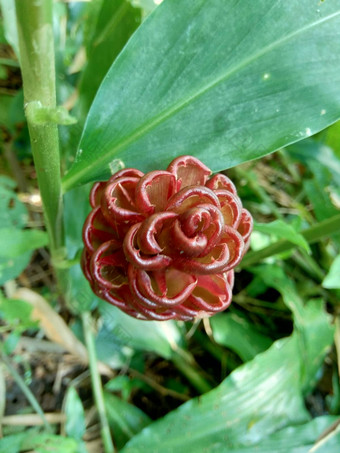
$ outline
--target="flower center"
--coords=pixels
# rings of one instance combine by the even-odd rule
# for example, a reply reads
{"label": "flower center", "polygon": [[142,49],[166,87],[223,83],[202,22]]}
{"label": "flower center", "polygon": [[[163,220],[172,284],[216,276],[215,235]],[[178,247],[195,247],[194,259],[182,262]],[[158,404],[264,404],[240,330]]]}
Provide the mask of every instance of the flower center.
{"label": "flower center", "polygon": [[173,222],[171,230],[172,243],[179,252],[185,256],[190,257],[199,257],[204,256],[209,253],[218,242],[222,234],[224,226],[224,220],[218,208],[212,205],[207,204],[203,204],[192,208],[180,215],[180,217]]}

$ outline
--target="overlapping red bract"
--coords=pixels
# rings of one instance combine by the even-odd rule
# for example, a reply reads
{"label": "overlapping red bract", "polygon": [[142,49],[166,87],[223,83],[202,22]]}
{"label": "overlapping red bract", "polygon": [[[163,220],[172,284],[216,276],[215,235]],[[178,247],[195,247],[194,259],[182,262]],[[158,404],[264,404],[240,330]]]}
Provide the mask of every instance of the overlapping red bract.
{"label": "overlapping red bract", "polygon": [[93,209],[87,218],[83,229],[84,249],[82,260],[83,270],[95,294],[134,317],[149,320],[188,320],[198,317],[210,316],[227,308],[231,302],[234,273],[233,269],[240,261],[248,248],[252,226],[252,217],[243,207],[232,182],[224,174],[217,174],[209,178],[211,172],[202,162],[191,156],[182,156],[174,160],[165,171],[155,171],[145,174],[135,169],[125,169],[116,173],[107,181],[94,184],[90,196],[90,202]]}

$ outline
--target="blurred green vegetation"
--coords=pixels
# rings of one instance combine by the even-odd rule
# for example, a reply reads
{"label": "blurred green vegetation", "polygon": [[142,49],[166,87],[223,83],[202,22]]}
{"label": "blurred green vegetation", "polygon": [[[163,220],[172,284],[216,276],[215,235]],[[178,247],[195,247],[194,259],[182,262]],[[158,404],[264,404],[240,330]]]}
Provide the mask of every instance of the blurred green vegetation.
{"label": "blurred green vegetation", "polygon": [[[339,453],[340,444],[340,304],[340,121],[321,132],[266,157],[229,170],[228,175],[234,182],[245,207],[251,211],[256,221],[248,260],[237,270],[233,302],[229,310],[205,322],[187,323],[170,321],[161,323],[138,321],[96,298],[90,291],[78,263],[83,222],[88,212],[88,185],[65,194],[66,245],[69,261],[67,302],[59,300],[52,268],[45,249],[46,237],[42,224],[42,212],[23,109],[23,98],[11,1],[1,0],[0,37],[0,283],[0,354],[0,452],[38,451],[83,452],[102,451],[96,410],[90,387],[90,374],[82,347],[84,341],[80,313],[85,308],[93,310],[94,341],[102,378],[108,421],[115,447],[121,452],[221,452]],[[77,120],[76,124],[59,127],[64,170],[72,164],[88,111],[98,88],[111,64],[134,31],[156,5],[153,1],[95,0],[91,2],[54,2],[54,22],[58,100]],[[17,296],[17,290],[23,286],[40,295],[53,307],[56,318],[52,319],[41,303]],[[51,327],[58,318],[63,320],[55,333]],[[332,234],[326,228],[332,220]]]}

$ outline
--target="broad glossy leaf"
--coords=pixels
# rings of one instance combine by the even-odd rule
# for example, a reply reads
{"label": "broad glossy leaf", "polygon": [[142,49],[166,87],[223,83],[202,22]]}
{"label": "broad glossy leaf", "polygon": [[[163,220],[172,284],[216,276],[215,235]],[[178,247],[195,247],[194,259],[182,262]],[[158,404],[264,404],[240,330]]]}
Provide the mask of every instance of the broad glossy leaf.
{"label": "broad glossy leaf", "polygon": [[104,398],[108,420],[114,438],[115,444],[119,450],[121,448],[126,444],[126,442],[133,437],[145,427],[151,423],[151,420],[143,411],[136,407],[107,392],[104,392]]}
{"label": "broad glossy leaf", "polygon": [[[84,37],[86,46],[87,62],[84,69],[81,74],[78,89],[78,99],[74,109],[72,111],[72,115],[77,118],[78,122],[71,127],[61,128],[61,141],[63,152],[67,155],[69,160],[73,162],[74,158],[88,111],[98,89],[105,75],[117,56],[124,46],[131,35],[138,26],[140,22],[141,13],[139,9],[132,7],[127,0],[99,0],[86,3],[85,11],[76,19],[85,21]],[[66,69],[63,67],[61,73],[64,73]],[[81,51],[85,51],[82,47]]]}
{"label": "broad glossy leaf", "polygon": [[[331,428],[333,424],[339,421],[339,417],[329,416],[322,416],[302,425],[287,427],[273,434],[259,444],[242,448],[237,448],[230,451],[233,453],[312,453],[318,438],[323,435]],[[340,442],[340,429],[335,430],[319,442],[318,447],[314,451],[318,453],[338,453]],[[209,451],[213,452],[218,450],[211,449]]]}
{"label": "broad glossy leaf", "polygon": [[257,354],[266,350],[272,343],[271,339],[260,333],[258,329],[247,320],[241,313],[231,312],[227,313],[223,313],[212,317],[210,321],[214,339],[217,343],[221,344],[233,350],[241,357],[243,361],[247,361],[253,359]]}
{"label": "broad glossy leaf", "polygon": [[117,308],[103,302],[99,304],[99,308],[104,320],[108,333],[112,332],[117,339],[117,343],[120,347],[127,346],[131,347],[137,350],[142,350],[154,352],[167,359],[171,358],[174,349],[175,351],[182,342],[181,332],[174,321],[165,321],[161,322],[153,321],[144,321],[133,318],[127,315]]}
{"label": "broad glossy leaf", "polygon": [[151,13],[162,1],[163,0],[129,0],[130,3],[134,6],[140,8],[143,12],[143,16],[145,17]]}
{"label": "broad glossy leaf", "polygon": [[[238,448],[258,444],[276,431],[287,426],[308,422],[309,416],[304,405],[301,386],[303,378],[302,359],[298,349],[299,338],[295,332],[291,337],[277,341],[265,352],[256,356],[253,360],[235,370],[218,387],[198,398],[191,400],[148,427],[130,441],[122,451],[126,453],[134,453],[146,451],[169,453],[176,451],[194,452],[201,451],[232,451]],[[320,308],[307,305],[304,309],[306,343],[309,349],[319,348],[323,350],[332,343],[332,331],[329,326],[329,320]],[[308,356],[306,360],[319,364],[322,357]],[[328,335],[319,335],[320,327],[328,331]],[[309,362],[306,366],[312,366]]]}
{"label": "broad glossy leaf", "polygon": [[65,190],[88,181],[108,177],[112,161],[120,159],[128,166],[139,167],[142,171],[158,168],[165,168],[171,159],[180,154],[192,154],[203,160],[215,172],[263,155],[308,136],[326,127],[340,117],[340,68],[338,31],[340,27],[340,2],[336,1],[303,0],[289,4],[281,0],[259,0],[255,2],[240,2],[236,0],[188,0],[183,8],[182,0],[165,0],[140,26],[109,70],[98,92],[89,114],[74,165],[64,179]]}
{"label": "broad glossy leaf", "polygon": [[89,48],[88,63],[83,73],[79,88],[80,101],[82,105],[81,110],[87,112],[99,86],[114,60],[121,50],[131,35],[140,23],[140,10],[131,6],[127,0],[104,0],[101,8],[92,42]]}

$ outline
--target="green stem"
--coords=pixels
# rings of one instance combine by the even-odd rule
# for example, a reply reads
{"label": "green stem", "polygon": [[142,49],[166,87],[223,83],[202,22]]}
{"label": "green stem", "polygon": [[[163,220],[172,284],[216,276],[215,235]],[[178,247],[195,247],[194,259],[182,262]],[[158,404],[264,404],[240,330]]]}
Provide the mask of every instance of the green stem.
{"label": "green stem", "polygon": [[17,61],[7,58],[0,58],[0,64],[14,67],[19,67],[19,63]]}
{"label": "green stem", "polygon": [[4,352],[1,352],[1,359],[11,375],[12,375],[17,384],[20,388],[33,408],[41,418],[46,429],[51,432],[51,427],[47,420],[43,411],[39,404],[34,395],[26,384],[22,378],[11,364],[10,361]]}
{"label": "green stem", "polygon": [[[290,250],[297,246],[287,240],[280,240],[260,250],[248,253],[243,259],[240,265],[243,268],[248,267],[271,256]],[[340,214],[323,221],[301,232],[308,243],[314,243],[325,237],[330,236],[333,234],[339,233],[340,229]]]}
{"label": "green stem", "polygon": [[25,107],[35,167],[43,204],[46,227],[50,241],[51,254],[53,259],[59,259],[62,253],[64,240],[63,235],[62,199],[61,184],[59,146],[59,142],[57,124],[50,121],[36,121],[34,115],[29,114],[31,107],[35,106],[35,112],[39,107],[52,110],[56,108],[55,67],[54,45],[52,23],[52,0],[15,0],[20,54],[20,60],[23,82]]}
{"label": "green stem", "polygon": [[92,387],[95,401],[99,416],[101,427],[101,435],[104,447],[104,453],[112,453],[115,451],[111,435],[108,421],[106,411],[102,386],[101,379],[98,369],[94,337],[93,326],[91,320],[91,315],[88,311],[82,314],[82,318],[83,328],[86,346],[88,351],[91,376]]}

